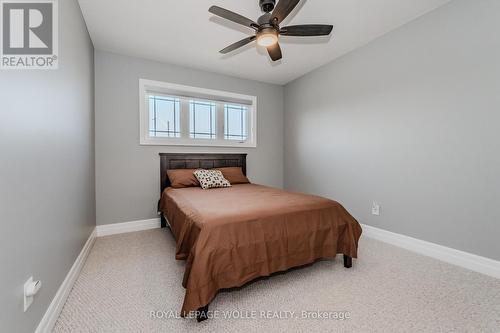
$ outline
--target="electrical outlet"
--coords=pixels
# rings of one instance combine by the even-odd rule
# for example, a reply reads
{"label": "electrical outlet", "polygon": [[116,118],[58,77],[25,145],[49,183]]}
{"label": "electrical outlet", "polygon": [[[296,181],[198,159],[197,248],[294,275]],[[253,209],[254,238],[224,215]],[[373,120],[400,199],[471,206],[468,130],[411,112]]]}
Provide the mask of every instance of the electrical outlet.
{"label": "electrical outlet", "polygon": [[372,209],[372,215],[380,216],[378,215],[380,215],[380,204],[374,201],[373,200]]}
{"label": "electrical outlet", "polygon": [[27,296],[27,290],[29,286],[33,283],[33,277],[31,277],[25,282],[23,290],[24,289],[23,295],[24,299],[24,312],[28,311],[27,310],[33,302],[33,300],[34,296]]}

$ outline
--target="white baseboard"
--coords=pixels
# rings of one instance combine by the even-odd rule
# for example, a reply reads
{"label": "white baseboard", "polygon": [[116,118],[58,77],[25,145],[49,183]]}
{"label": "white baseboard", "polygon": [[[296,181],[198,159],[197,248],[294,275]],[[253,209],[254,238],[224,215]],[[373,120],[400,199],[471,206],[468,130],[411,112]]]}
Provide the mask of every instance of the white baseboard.
{"label": "white baseboard", "polygon": [[35,332],[36,333],[51,333],[61,311],[72,288],[88,256],[96,238],[96,229],[94,229],[85,244],[70,270],[59,288],[39,324]]}
{"label": "white baseboard", "polygon": [[121,223],[106,225],[101,225],[96,227],[91,234],[64,280],[58,290],[34,333],[51,333],[59,315],[73,286],[84,264],[97,237],[136,231],[160,228],[160,218],[155,219],[144,220]]}
{"label": "white baseboard", "polygon": [[427,256],[455,265],[474,271],[500,279],[500,261],[495,260],[465,252],[425,241],[366,225],[362,225],[363,229],[363,235],[367,237],[375,239]]}
{"label": "white baseboard", "polygon": [[161,223],[159,217],[154,219],[142,220],[120,223],[111,224],[103,225],[99,225],[96,227],[97,231],[97,237],[99,237],[117,234],[139,231],[160,228]]}

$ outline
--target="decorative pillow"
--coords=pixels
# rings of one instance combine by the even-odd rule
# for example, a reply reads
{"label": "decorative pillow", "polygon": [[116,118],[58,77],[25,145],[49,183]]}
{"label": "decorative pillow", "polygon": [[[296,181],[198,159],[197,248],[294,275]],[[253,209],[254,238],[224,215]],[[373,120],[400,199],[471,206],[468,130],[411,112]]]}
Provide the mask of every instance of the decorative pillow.
{"label": "decorative pillow", "polygon": [[224,167],[222,168],[218,168],[216,169],[221,171],[225,179],[227,179],[232,185],[235,184],[243,184],[250,183],[249,179],[244,175],[241,167]]}
{"label": "decorative pillow", "polygon": [[173,169],[171,170],[167,170],[167,175],[173,188],[197,187],[200,185],[197,179],[193,173],[198,169]]}
{"label": "decorative pillow", "polygon": [[213,169],[209,170],[201,169],[197,169],[194,173],[199,182],[202,189],[219,188],[223,188],[231,186],[230,182],[225,178],[220,170]]}

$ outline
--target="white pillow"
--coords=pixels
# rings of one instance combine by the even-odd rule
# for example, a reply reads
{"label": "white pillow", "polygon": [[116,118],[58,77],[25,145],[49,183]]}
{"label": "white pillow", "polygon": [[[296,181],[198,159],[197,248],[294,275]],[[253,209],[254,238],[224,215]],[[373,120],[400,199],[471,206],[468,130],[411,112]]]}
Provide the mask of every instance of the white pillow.
{"label": "white pillow", "polygon": [[231,187],[230,182],[225,178],[220,170],[211,170],[199,169],[194,172],[195,176],[198,180],[202,189],[219,188]]}

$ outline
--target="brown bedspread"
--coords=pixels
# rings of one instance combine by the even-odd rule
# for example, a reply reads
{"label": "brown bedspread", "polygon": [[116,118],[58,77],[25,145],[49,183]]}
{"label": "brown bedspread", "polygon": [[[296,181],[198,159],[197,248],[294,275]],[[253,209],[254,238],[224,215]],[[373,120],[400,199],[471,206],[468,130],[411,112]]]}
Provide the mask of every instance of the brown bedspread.
{"label": "brown bedspread", "polygon": [[252,184],[242,184],[228,188],[204,190],[198,187],[177,189],[166,188],[162,195],[160,209],[167,218],[176,240],[176,259],[187,259],[183,285],[187,289],[181,313],[186,314],[208,304],[215,296],[220,289],[240,286],[255,278],[294,267],[311,263],[320,258],[333,258],[340,252],[356,259],[358,243],[362,230],[358,222],[337,202],[316,196],[288,192],[273,188]]}

